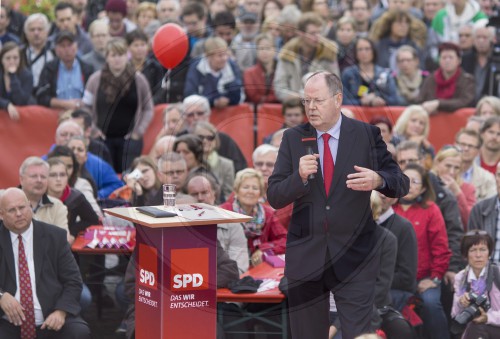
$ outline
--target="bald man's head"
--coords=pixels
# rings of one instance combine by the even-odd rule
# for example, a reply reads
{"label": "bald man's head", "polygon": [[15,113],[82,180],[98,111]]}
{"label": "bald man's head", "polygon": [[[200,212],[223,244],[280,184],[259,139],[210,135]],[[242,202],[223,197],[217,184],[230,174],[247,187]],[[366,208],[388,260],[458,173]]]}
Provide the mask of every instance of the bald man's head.
{"label": "bald man's head", "polygon": [[188,194],[194,198],[200,203],[205,203],[210,205],[214,205],[216,200],[214,188],[211,183],[206,177],[202,176],[193,176],[189,181],[187,185],[187,190]]}
{"label": "bald man's head", "polygon": [[82,128],[79,124],[72,120],[66,120],[61,123],[56,130],[56,134],[55,139],[56,145],[61,146],[66,146],[72,138],[76,136],[81,137],[83,136],[84,132]]}
{"label": "bald man's head", "polygon": [[17,188],[8,188],[0,197],[0,217],[2,218],[4,226],[13,233],[20,234],[24,233],[30,226],[32,219],[32,212],[30,204],[24,192]]}

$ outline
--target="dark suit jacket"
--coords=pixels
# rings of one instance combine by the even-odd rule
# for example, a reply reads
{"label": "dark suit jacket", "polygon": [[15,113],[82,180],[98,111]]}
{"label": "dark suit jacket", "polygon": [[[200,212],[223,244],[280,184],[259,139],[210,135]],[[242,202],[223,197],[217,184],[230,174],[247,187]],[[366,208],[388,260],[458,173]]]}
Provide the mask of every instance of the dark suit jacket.
{"label": "dark suit jacket", "polygon": [[[306,154],[306,149],[301,139],[305,137],[317,138],[316,130],[308,123],[285,131],[273,173],[269,180],[267,196],[272,207],[279,209],[293,202],[294,208],[288,231],[285,274],[294,280],[316,280],[321,277],[325,263],[326,254],[328,250],[337,278],[344,280],[357,268],[370,253],[378,240],[374,232],[376,227],[370,207],[370,192],[356,191],[346,188],[347,175],[354,172],[354,165],[370,168],[378,173],[385,180],[385,187],[379,191],[389,197],[400,197],[407,194],[409,187],[409,180],[401,171],[388,151],[377,127],[342,116],[338,149],[332,185],[328,198],[326,197],[321,170],[316,173],[316,177],[304,185],[298,171],[299,159]],[[318,153],[317,143],[314,143],[314,152]]]}
{"label": "dark suit jacket", "polygon": [[[79,269],[71,252],[66,236],[66,231],[58,227],[41,222],[33,220],[33,248],[37,296],[45,318],[55,310],[62,310],[75,317],[80,311],[79,301],[82,289],[82,280]],[[0,288],[14,296],[16,292],[16,282],[15,263],[9,230],[1,222],[0,227]],[[5,314],[0,308],[0,318]]]}

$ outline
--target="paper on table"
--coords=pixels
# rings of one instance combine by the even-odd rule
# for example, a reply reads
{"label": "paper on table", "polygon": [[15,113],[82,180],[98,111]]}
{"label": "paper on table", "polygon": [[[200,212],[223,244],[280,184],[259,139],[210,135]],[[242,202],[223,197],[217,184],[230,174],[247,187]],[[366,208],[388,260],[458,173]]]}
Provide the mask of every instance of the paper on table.
{"label": "paper on table", "polygon": [[198,209],[196,210],[183,210],[181,213],[182,217],[183,217],[190,220],[207,220],[220,219],[223,217],[218,211],[209,209]]}

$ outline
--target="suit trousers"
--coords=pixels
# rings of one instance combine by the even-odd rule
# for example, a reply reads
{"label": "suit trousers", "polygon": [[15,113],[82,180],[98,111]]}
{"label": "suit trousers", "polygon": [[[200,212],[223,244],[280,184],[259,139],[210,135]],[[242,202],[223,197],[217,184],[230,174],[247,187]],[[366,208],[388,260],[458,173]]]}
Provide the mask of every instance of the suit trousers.
{"label": "suit trousers", "polygon": [[367,258],[349,277],[342,281],[337,278],[332,265],[328,251],[326,263],[331,263],[324,267],[323,276],[319,280],[311,281],[301,281],[288,278],[288,294],[290,326],[293,339],[327,339],[330,325],[329,316],[329,292],[333,292],[342,330],[342,339],[352,339],[361,334],[372,331],[371,322],[373,311],[376,278],[379,272],[380,260],[380,251],[376,248]]}
{"label": "suit trousers", "polygon": [[[42,330],[39,325],[36,328],[36,339],[91,339],[91,334],[90,329],[87,323],[80,317],[76,317],[68,315],[66,318],[64,326],[58,332],[46,329]],[[2,318],[0,321],[0,338],[4,338],[15,339],[20,338],[20,327],[12,324],[7,320]]]}

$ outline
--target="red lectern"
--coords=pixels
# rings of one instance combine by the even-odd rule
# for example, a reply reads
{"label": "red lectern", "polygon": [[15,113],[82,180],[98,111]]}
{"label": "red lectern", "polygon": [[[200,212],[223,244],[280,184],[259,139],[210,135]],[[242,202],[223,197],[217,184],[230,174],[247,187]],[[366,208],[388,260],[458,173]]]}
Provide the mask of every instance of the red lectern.
{"label": "red lectern", "polygon": [[[216,255],[217,224],[224,223],[248,221],[250,217],[205,204],[176,205],[177,212],[181,216],[166,218],[154,218],[140,212],[133,208],[114,208],[104,210],[108,214],[137,223],[136,262],[137,262],[135,299],[136,311],[136,339],[183,339],[216,338],[217,301],[216,296]],[[163,206],[155,206],[163,210]]]}

